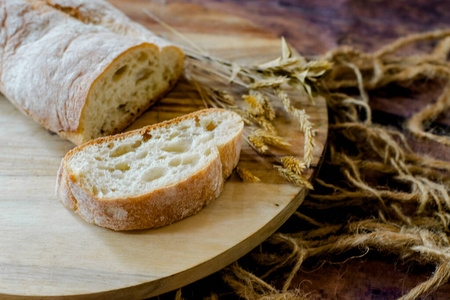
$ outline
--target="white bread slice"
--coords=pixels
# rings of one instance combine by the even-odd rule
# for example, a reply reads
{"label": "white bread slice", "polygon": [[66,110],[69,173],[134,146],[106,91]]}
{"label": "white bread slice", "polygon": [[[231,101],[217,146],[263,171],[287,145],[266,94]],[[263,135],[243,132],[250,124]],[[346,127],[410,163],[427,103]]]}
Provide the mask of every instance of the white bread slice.
{"label": "white bread slice", "polygon": [[95,138],[120,132],[174,85],[181,74],[184,66],[184,56],[180,49],[159,38],[139,24],[135,23],[104,0],[0,0],[0,54],[1,75],[0,82],[0,91],[17,107],[50,130],[78,145]]}
{"label": "white bread slice", "polygon": [[168,121],[114,136],[102,138],[89,142],[70,151],[62,160],[58,175],[56,193],[65,206],[75,211],[88,222],[115,230],[124,230],[141,229],[164,226],[194,214],[218,196],[222,190],[225,179],[231,174],[239,159],[243,126],[242,119],[236,113],[219,109],[207,109]]}

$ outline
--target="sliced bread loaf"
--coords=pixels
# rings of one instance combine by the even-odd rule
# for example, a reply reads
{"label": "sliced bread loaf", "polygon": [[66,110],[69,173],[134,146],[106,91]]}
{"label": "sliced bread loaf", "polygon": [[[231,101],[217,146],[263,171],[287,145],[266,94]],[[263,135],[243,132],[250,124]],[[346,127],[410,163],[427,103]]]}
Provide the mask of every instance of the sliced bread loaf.
{"label": "sliced bread loaf", "polygon": [[229,176],[239,160],[243,123],[239,115],[229,111],[218,109],[207,109],[168,121],[114,136],[97,139],[74,149],[67,154],[62,161],[57,180],[57,194],[66,207],[76,211],[86,221],[97,225],[115,230],[141,229],[164,226],[194,214],[218,196],[222,190],[225,179]]}
{"label": "sliced bread loaf", "polygon": [[81,144],[95,138],[120,132],[174,85],[182,72],[184,65],[184,57],[180,49],[159,38],[139,24],[135,23],[104,0],[0,0],[0,63],[1,67],[0,91],[17,107],[50,130],[55,132],[77,144]]}

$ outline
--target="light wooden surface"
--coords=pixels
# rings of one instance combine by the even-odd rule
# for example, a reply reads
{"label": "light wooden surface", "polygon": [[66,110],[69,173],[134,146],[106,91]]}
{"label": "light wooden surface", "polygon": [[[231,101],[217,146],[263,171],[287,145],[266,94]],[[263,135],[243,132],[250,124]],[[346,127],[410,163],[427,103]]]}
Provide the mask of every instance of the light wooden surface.
{"label": "light wooden surface", "polygon": [[[14,108],[5,98],[0,97],[0,226],[2,230],[0,237],[0,298],[66,296],[129,298],[145,298],[175,289],[208,275],[228,265],[255,247],[276,230],[295,210],[302,202],[307,191],[284,181],[274,171],[270,160],[260,156],[244,143],[240,163],[262,179],[262,183],[244,183],[233,173],[220,197],[198,214],[165,228],[128,232],[115,232],[89,224],[67,209],[59,202],[54,193],[56,174],[61,159],[74,145],[52,134]],[[202,7],[177,3],[166,6],[146,6],[144,1],[128,2],[124,0],[111,2],[136,20],[152,28],[157,28],[143,13],[142,8],[148,8],[181,31],[203,48],[220,57],[251,63],[278,56],[280,43],[277,38],[236,17],[209,11]],[[175,89],[129,128],[133,129],[203,108],[202,103],[184,82],[180,82]],[[296,104],[306,109],[317,130],[314,164],[306,176],[313,177],[324,149],[328,125],[326,107],[323,99],[319,99],[314,107],[307,99],[295,94]],[[278,131],[294,145],[290,151],[273,150],[276,155],[303,155],[303,137],[296,122],[290,119],[278,108]]]}

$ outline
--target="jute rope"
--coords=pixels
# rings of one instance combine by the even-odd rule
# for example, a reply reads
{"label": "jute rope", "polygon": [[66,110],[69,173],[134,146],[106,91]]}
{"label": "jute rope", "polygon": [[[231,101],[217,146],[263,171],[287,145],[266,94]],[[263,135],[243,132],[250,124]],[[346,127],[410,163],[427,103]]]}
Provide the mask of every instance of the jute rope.
{"label": "jute rope", "polygon": [[[348,47],[336,48],[322,57],[334,65],[332,71],[319,82],[317,88],[326,99],[330,113],[329,146],[322,169],[338,172],[339,176],[327,176],[328,172],[320,172],[313,191],[289,222],[307,224],[298,232],[278,232],[244,258],[253,262],[243,267],[238,261],[221,272],[222,278],[235,294],[245,299],[308,299],[308,294],[291,288],[293,278],[307,262],[319,265],[345,257],[360,257],[370,251],[375,251],[382,255],[396,256],[401,261],[434,266],[435,270],[428,279],[407,292],[401,299],[414,299],[428,294],[447,282],[450,276],[450,175],[450,163],[415,153],[408,145],[407,139],[401,131],[373,123],[368,92],[393,84],[406,84],[421,80],[440,80],[448,83],[437,101],[408,120],[405,128],[414,136],[449,146],[449,136],[441,136],[425,131],[425,123],[431,121],[447,110],[450,105],[450,65],[447,59],[450,49],[450,30],[440,30],[432,32],[416,34],[398,40],[373,53],[367,53]],[[431,53],[403,56],[397,53],[404,47],[428,40],[439,40]],[[337,208],[342,212],[332,220],[322,218]],[[212,293],[210,299],[219,299],[220,294]],[[175,298],[182,299],[182,289]],[[353,216],[356,207],[360,212]],[[279,275],[284,276],[280,282]]]}

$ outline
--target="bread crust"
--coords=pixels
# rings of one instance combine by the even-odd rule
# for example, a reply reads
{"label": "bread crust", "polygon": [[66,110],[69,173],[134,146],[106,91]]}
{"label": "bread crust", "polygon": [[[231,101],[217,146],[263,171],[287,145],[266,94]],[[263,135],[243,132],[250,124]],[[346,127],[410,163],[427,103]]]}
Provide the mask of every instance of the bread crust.
{"label": "bread crust", "polygon": [[215,157],[199,171],[192,176],[172,185],[157,189],[141,196],[124,198],[104,199],[95,196],[78,184],[77,177],[69,172],[66,165],[71,156],[92,144],[107,143],[113,140],[119,140],[132,135],[141,135],[152,130],[173,125],[187,118],[191,118],[212,112],[226,112],[220,109],[210,109],[199,111],[191,114],[136,130],[112,136],[96,139],[72,150],[62,160],[57,179],[56,193],[66,207],[73,210],[88,222],[115,230],[129,230],[159,227],[168,225],[198,212],[204,206],[208,204],[219,195],[223,188],[224,182],[238,162],[241,146],[241,137],[243,129],[243,124],[238,132],[219,148]]}
{"label": "bread crust", "polygon": [[[167,52],[174,52],[178,57],[178,63],[174,65],[176,77],[162,93],[149,100],[145,108],[147,108],[172,87],[183,71],[183,54],[180,49],[157,37],[143,27],[133,22],[119,11],[103,0],[62,0],[56,1],[26,0],[0,0],[0,37],[0,65],[2,66],[0,82],[0,91],[18,108],[48,129],[77,144],[87,141],[80,130],[80,123],[85,105],[94,84],[122,56],[137,48],[145,49],[150,46],[158,49],[161,58]],[[119,125],[118,131],[124,128],[146,109],[141,109],[140,113]]]}

